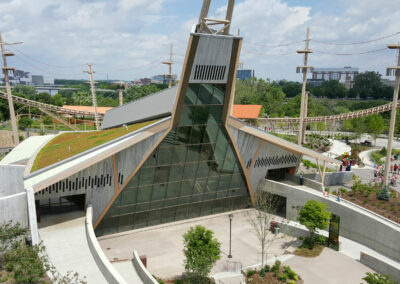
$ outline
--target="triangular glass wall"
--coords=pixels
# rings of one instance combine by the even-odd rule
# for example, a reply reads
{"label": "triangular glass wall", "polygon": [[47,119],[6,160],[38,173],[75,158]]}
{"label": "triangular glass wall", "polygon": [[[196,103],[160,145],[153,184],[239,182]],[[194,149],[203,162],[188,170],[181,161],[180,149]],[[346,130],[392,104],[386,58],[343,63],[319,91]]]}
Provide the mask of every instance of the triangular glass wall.
{"label": "triangular glass wall", "polygon": [[228,211],[247,207],[249,203],[249,194],[243,171],[228,135],[222,122],[222,114],[225,90],[225,84],[206,84],[189,84],[179,124],[170,132],[146,161],[114,202],[96,230],[96,235],[103,235],[140,228],[153,225]]}

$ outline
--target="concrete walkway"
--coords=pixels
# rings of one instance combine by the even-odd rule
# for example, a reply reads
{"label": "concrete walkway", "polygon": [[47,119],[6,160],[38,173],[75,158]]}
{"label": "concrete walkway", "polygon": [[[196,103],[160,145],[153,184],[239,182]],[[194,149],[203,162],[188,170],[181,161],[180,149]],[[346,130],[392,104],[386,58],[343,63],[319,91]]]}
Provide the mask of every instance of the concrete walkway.
{"label": "concrete walkway", "polygon": [[39,224],[39,234],[42,241],[46,248],[50,261],[62,275],[66,275],[68,271],[72,271],[72,276],[76,271],[80,278],[86,277],[85,281],[89,284],[97,284],[108,283],[97,265],[89,249],[85,229],[85,216],[84,211],[76,211],[63,214],[51,215],[42,216]]}
{"label": "concrete walkway", "polygon": [[124,278],[127,283],[141,283],[143,282],[139,276],[131,260],[127,260],[127,261],[114,262],[112,264],[123,278]]}
{"label": "concrete walkway", "polygon": [[357,261],[341,253],[325,247],[320,256],[313,258],[295,256],[284,262],[283,265],[288,265],[301,276],[305,283],[310,284],[322,284],[320,283],[329,284],[353,284],[366,283],[361,279],[366,276],[366,272],[375,272]]}

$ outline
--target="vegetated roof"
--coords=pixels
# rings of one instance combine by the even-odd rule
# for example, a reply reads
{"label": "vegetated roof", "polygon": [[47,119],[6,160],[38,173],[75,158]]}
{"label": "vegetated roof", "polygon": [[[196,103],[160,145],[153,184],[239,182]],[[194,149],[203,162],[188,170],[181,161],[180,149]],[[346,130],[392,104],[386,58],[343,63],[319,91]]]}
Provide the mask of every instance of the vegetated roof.
{"label": "vegetated roof", "polygon": [[[94,107],[92,106],[83,106],[67,105],[63,105],[63,108],[73,110],[83,111],[92,112],[94,113]],[[97,107],[97,112],[104,115],[107,111],[113,109],[113,107]]]}
{"label": "vegetated roof", "polygon": [[262,106],[260,105],[234,105],[233,107],[232,116],[241,119],[257,119],[258,117]]}
{"label": "vegetated roof", "polygon": [[101,127],[101,129],[106,129],[119,126],[123,124],[129,124],[147,120],[165,117],[171,115],[177,93],[178,87],[172,87],[136,100],[112,109],[105,114]]}
{"label": "vegetated roof", "polygon": [[66,159],[90,149],[98,146],[122,136],[156,122],[158,120],[153,120],[126,126],[99,131],[81,132],[75,132],[63,133],[55,137],[44,146],[37,155],[33,164],[31,171],[32,172]]}

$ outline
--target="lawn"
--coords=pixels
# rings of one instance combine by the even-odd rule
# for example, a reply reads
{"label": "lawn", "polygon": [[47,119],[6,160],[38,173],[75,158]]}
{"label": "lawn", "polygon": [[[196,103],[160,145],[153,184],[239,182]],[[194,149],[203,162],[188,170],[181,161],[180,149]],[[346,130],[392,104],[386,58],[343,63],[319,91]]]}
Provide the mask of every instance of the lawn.
{"label": "lawn", "polygon": [[55,137],[44,146],[37,155],[32,167],[31,172],[33,172],[45,167],[73,156],[122,136],[156,122],[158,120],[146,121],[148,122],[139,123],[128,126],[128,129],[125,127],[114,128],[100,131],[82,132],[76,132],[64,133]]}

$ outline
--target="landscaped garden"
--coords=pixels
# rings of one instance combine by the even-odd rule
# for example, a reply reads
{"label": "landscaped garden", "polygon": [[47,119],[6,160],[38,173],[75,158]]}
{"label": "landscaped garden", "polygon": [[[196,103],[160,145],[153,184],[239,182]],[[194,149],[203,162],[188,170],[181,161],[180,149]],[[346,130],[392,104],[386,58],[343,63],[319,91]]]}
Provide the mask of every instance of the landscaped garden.
{"label": "landscaped garden", "polygon": [[[378,165],[382,165],[384,163],[384,159],[382,158],[386,158],[387,152],[386,147],[384,147],[380,150],[375,151],[371,153],[370,152],[370,157],[373,162]],[[392,155],[396,156],[400,156],[400,150],[398,149],[392,149]]]}
{"label": "landscaped garden", "polygon": [[[398,193],[394,190],[389,188],[388,191],[388,195],[389,199],[387,200],[378,197],[382,190],[382,185],[378,183],[373,184],[371,183],[365,184],[361,183],[361,179],[355,176],[353,176],[354,182],[350,192],[344,188],[341,188],[342,198],[363,207],[391,220],[395,222],[400,223],[400,198]],[[337,194],[334,191],[333,194]]]}
{"label": "landscaped garden", "polygon": [[138,123],[125,127],[121,127],[98,131],[84,132],[72,132],[60,134],[54,138],[43,147],[38,154],[33,164],[31,171],[32,172],[66,159],[80,153],[105,143],[156,122],[156,120]]}
{"label": "landscaped garden", "polygon": [[253,284],[275,284],[286,283],[293,284],[304,283],[300,276],[293,270],[288,266],[282,266],[280,261],[276,260],[273,266],[265,265],[260,271],[252,270],[248,270],[246,276],[246,283]]}

